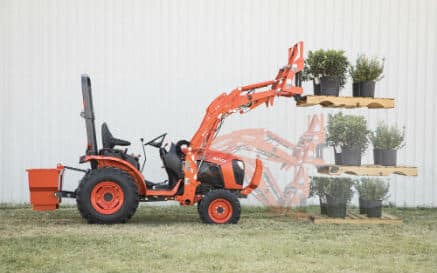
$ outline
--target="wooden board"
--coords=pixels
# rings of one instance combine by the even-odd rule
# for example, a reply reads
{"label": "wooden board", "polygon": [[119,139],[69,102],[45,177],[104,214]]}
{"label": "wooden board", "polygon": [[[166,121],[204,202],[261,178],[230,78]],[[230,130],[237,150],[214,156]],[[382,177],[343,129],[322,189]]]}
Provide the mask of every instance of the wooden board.
{"label": "wooden board", "polygon": [[369,218],[365,215],[361,215],[357,212],[352,212],[348,211],[346,218],[331,218],[324,215],[311,215],[310,220],[315,224],[401,224],[402,220],[396,217],[386,213],[382,213],[381,218]]}
{"label": "wooden board", "polygon": [[407,176],[417,176],[417,168],[408,166],[389,166],[369,165],[355,166],[333,165],[323,165],[317,167],[319,173],[323,174],[334,175],[348,174],[352,175],[365,176],[388,176],[392,174],[395,174]]}
{"label": "wooden board", "polygon": [[321,105],[322,107],[341,108],[360,108],[365,107],[374,109],[377,108],[394,108],[394,98],[381,98],[359,97],[349,97],[323,96],[319,96],[309,95],[302,98],[303,99],[297,102],[297,106],[304,107],[308,106]]}

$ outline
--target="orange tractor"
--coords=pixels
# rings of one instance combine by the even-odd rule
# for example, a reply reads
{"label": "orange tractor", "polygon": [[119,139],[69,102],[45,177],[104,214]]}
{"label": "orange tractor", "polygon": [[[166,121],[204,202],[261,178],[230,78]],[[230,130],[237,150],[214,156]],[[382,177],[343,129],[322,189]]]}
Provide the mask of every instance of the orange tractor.
{"label": "orange tractor", "polygon": [[[303,42],[299,42],[289,49],[287,65],[280,69],[274,80],[239,87],[230,92],[219,95],[208,107],[199,128],[190,141],[182,140],[167,147],[163,145],[165,133],[145,143],[141,139],[144,155],[144,161],[141,165],[139,156],[131,155],[116,146],[129,146],[130,142],[113,137],[105,122],[101,125],[102,146],[100,150],[97,144],[91,88],[91,82],[88,76],[82,75],[82,90],[84,110],[81,115],[85,119],[87,136],[86,154],[80,158],[80,163],[90,163],[90,169],[83,170],[58,164],[57,169],[28,169],[31,202],[35,210],[55,210],[62,198],[75,198],[81,215],[90,223],[101,223],[106,224],[126,222],[132,217],[141,201],[146,202],[174,200],[185,206],[197,204],[201,220],[206,223],[220,224],[237,223],[240,217],[240,203],[238,198],[244,198],[257,188],[261,180],[263,168],[261,160],[256,160],[254,173],[248,185],[243,185],[245,169],[245,165],[241,158],[231,154],[213,150],[210,147],[226,117],[237,112],[243,114],[263,104],[272,105],[276,96],[300,98],[303,91],[300,79],[300,72],[304,69]],[[164,182],[155,183],[144,178],[142,172],[145,162],[145,145],[157,148],[168,176]],[[63,173],[66,169],[85,172],[76,190],[72,192],[62,190]]]}

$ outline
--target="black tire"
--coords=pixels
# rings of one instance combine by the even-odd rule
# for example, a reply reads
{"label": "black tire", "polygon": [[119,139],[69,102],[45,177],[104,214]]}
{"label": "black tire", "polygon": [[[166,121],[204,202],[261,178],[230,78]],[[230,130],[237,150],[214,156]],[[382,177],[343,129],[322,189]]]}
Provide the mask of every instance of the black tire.
{"label": "black tire", "polygon": [[[92,170],[83,177],[77,190],[76,198],[77,206],[82,217],[88,221],[88,223],[104,224],[125,223],[134,215],[139,203],[139,199],[137,187],[130,175],[124,171],[116,168],[108,167],[110,168],[101,168]],[[96,185],[105,181],[116,183],[121,189],[124,197],[120,208],[111,214],[104,214],[97,211],[93,206],[91,200],[92,191]]]}
{"label": "black tire", "polygon": [[[199,216],[203,223],[212,224],[234,224],[238,223],[240,216],[241,212],[241,208],[240,203],[236,195],[229,191],[221,189],[208,192],[203,198],[199,204],[198,208]],[[224,208],[220,206],[217,207],[217,213],[220,214],[219,209],[223,210],[221,213],[228,211],[229,214],[225,217],[221,219],[214,218],[214,216],[210,214],[209,210],[211,205],[217,204],[219,202],[224,202],[225,205]],[[228,205],[231,210],[227,210],[226,205]],[[211,208],[211,210],[215,211],[215,208]]]}
{"label": "black tire", "polygon": [[200,207],[201,201],[200,199],[197,203],[197,210],[200,214]]}

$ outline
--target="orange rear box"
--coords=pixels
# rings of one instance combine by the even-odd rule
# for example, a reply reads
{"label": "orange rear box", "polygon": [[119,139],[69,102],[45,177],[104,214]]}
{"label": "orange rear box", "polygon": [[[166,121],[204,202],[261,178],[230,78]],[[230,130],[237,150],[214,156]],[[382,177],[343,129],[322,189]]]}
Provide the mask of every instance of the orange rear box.
{"label": "orange rear box", "polygon": [[34,210],[44,211],[45,210],[54,210],[59,207],[60,199],[54,194],[62,188],[62,177],[64,168],[61,164],[55,169],[27,169],[30,194],[30,202]]}

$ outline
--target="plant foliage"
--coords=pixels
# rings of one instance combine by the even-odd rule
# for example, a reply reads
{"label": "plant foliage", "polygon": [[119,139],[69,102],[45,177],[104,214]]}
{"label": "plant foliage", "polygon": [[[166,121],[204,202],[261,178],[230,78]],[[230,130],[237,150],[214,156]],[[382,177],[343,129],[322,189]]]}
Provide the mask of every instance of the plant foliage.
{"label": "plant foliage", "polygon": [[375,149],[388,150],[397,150],[401,148],[405,145],[405,126],[401,129],[396,126],[389,126],[383,122],[379,122],[377,127],[374,132],[369,132],[369,138],[373,145]]}
{"label": "plant foliage", "polygon": [[335,197],[335,199],[344,201],[346,203],[350,201],[353,195],[352,187],[355,183],[352,179],[348,178],[333,177],[319,176],[315,176],[311,178],[310,191],[310,196],[318,195],[320,199],[325,200],[327,196]]}
{"label": "plant foliage", "polygon": [[312,197],[316,195],[323,199],[326,195],[326,186],[329,182],[329,177],[321,176],[315,176],[311,177],[310,189],[309,196]]}
{"label": "plant foliage", "polygon": [[309,51],[309,54],[305,62],[305,67],[303,73],[303,80],[311,80],[322,77],[338,77],[341,89],[345,85],[346,81],[349,62],[343,50],[336,50],[332,49],[326,50],[321,49],[314,51]]}
{"label": "plant foliage", "polygon": [[384,59],[380,60],[377,58],[370,58],[364,55],[361,55],[357,58],[355,66],[350,66],[349,71],[354,83],[370,81],[378,81],[383,78],[382,74],[384,69]]}
{"label": "plant foliage", "polygon": [[385,181],[381,179],[375,178],[361,178],[360,180],[355,182],[355,187],[359,193],[360,197],[366,200],[383,200],[388,198],[390,196],[388,195],[389,189],[389,185],[388,181]]}
{"label": "plant foliage", "polygon": [[340,146],[343,148],[351,148],[358,145],[363,153],[366,150],[368,145],[368,139],[367,137],[370,131],[367,128],[367,124],[366,119],[362,116],[349,115],[345,115],[341,112],[334,115],[330,114],[328,117],[328,127],[327,125],[328,133],[327,140],[329,145],[336,146]]}

